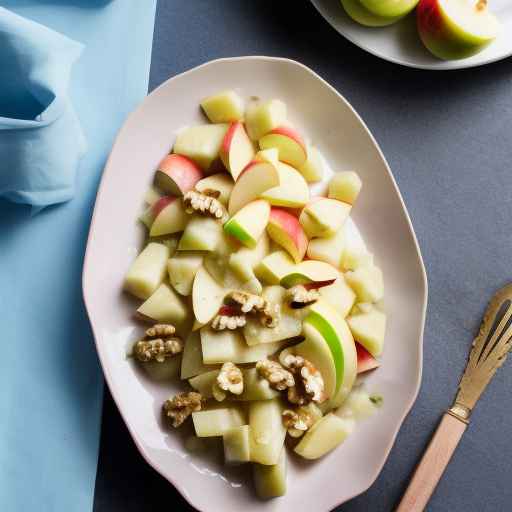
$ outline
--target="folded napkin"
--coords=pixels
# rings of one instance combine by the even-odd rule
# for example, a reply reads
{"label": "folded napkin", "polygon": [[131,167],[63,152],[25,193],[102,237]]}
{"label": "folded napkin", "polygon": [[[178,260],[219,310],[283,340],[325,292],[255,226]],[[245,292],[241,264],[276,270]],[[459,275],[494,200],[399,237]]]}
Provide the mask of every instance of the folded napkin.
{"label": "folded napkin", "polygon": [[78,163],[86,149],[86,142],[79,123],[68,96],[68,89],[72,66],[82,52],[82,45],[42,25],[19,16],[0,6],[0,196],[19,203],[26,203],[40,207],[69,200],[75,194],[75,176]]}

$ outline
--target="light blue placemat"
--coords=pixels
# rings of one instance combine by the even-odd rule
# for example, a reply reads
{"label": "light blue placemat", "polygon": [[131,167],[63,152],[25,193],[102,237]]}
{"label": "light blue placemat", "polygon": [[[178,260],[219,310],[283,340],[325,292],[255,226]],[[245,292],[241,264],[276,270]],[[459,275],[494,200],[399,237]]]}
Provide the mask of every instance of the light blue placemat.
{"label": "light blue placemat", "polygon": [[101,411],[102,381],[89,326],[82,303],[81,284],[82,262],[95,193],[104,163],[115,134],[126,116],[146,94],[147,88],[156,0],[115,0],[111,3],[97,0],[4,0],[1,5],[23,16],[35,20],[84,44],[84,51],[73,69],[71,96],[88,143],[88,151],[78,170],[76,197],[70,202],[44,210],[36,216],[31,216],[30,207],[0,202],[0,510],[11,512],[78,512],[91,510],[96,470]]}

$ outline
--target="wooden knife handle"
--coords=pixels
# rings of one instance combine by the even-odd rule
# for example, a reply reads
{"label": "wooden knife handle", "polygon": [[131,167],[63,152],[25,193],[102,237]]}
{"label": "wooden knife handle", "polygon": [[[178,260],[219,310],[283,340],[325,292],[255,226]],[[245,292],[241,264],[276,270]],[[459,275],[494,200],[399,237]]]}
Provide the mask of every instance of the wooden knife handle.
{"label": "wooden knife handle", "polygon": [[416,469],[405,493],[398,507],[396,512],[419,512],[424,510],[441,477],[453,454],[461,438],[467,427],[466,423],[452,415],[445,413],[419,464]]}

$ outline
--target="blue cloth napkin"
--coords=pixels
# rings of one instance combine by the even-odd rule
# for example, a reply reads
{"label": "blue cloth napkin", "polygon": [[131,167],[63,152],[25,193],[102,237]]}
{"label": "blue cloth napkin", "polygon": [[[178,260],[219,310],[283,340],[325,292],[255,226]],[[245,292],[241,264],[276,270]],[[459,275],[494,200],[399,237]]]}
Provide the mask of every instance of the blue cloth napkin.
{"label": "blue cloth napkin", "polygon": [[[48,59],[57,67],[49,86],[37,86],[10,107],[9,118],[36,118],[33,114],[44,111],[43,104],[54,105],[41,91],[48,90],[58,98],[63,117],[69,114],[68,104],[73,104],[89,146],[78,165],[74,198],[55,207],[49,206],[34,217],[29,206],[0,199],[0,512],[88,512],[92,511],[100,431],[103,384],[89,324],[83,307],[81,277],[86,238],[99,179],[114,138],[128,113],[138,105],[147,92],[156,0],[1,0],[0,4],[26,20],[18,25],[20,41],[30,40],[35,21],[62,35],[50,37],[44,29],[34,55],[42,55],[43,47],[50,48]],[[77,155],[79,135],[51,143],[54,150],[72,154],[67,145],[73,143]],[[30,75],[30,84],[42,83],[37,76]],[[79,59],[80,48],[70,40],[79,41],[84,47]],[[0,69],[17,63],[1,61]],[[4,94],[4,79],[0,83],[0,97]],[[4,171],[3,153],[0,159],[0,173]],[[12,173],[23,171],[15,162]],[[71,77],[66,76],[74,59]],[[48,77],[52,68],[43,66]],[[70,131],[78,124],[69,122]],[[6,131],[0,131],[1,141]],[[23,52],[23,59],[31,58]]]}
{"label": "blue cloth napkin", "polygon": [[73,64],[82,52],[82,45],[42,25],[26,19],[0,7],[0,195],[15,202],[44,206],[69,200],[75,194],[75,176],[78,162],[86,150],[85,139],[68,95],[70,75]]}

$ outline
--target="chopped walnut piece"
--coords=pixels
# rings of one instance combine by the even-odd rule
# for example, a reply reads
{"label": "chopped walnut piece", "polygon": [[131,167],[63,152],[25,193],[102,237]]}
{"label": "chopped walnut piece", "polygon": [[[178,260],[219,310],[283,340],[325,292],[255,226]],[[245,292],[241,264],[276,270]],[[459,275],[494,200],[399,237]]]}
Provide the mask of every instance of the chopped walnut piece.
{"label": "chopped walnut piece", "polygon": [[289,301],[291,309],[300,309],[308,306],[316,302],[320,298],[320,293],[315,289],[307,290],[303,285],[297,285],[287,290],[286,296]]}
{"label": "chopped walnut piece", "polygon": [[284,410],[282,414],[283,424],[287,429],[289,435],[294,438],[301,437],[313,424],[315,420],[308,407],[300,406],[293,410],[291,409]]}
{"label": "chopped walnut piece", "polygon": [[292,373],[284,368],[279,362],[270,360],[259,360],[256,365],[256,369],[260,377],[261,377],[268,381],[270,387],[278,391],[285,391],[285,390],[295,386],[295,380]]}
{"label": "chopped walnut piece", "polygon": [[211,325],[212,329],[219,331],[227,329],[233,330],[242,327],[246,324],[246,319],[245,315],[237,315],[233,316],[231,315],[217,314],[212,321]]}
{"label": "chopped walnut piece", "polygon": [[240,395],[243,391],[244,387],[242,371],[234,364],[230,362],[225,362],[222,366],[220,371],[216,379],[216,383],[220,390],[236,395]]}
{"label": "chopped walnut piece", "polygon": [[200,411],[202,406],[202,397],[200,393],[194,392],[183,392],[164,402],[163,407],[163,412],[167,418],[169,418],[173,427],[177,428],[194,412]]}
{"label": "chopped walnut piece", "polygon": [[233,291],[227,296],[225,300],[227,304],[231,304],[239,307],[241,312],[245,314],[254,314],[258,315],[262,324],[266,327],[272,328],[277,326],[280,316],[280,305],[266,300],[262,297],[257,295],[242,291]]}
{"label": "chopped walnut piece", "polygon": [[183,204],[187,213],[198,213],[204,215],[210,216],[220,221],[225,222],[228,217],[227,211],[220,201],[215,197],[213,191],[200,192],[193,190],[186,192],[183,198]]}
{"label": "chopped walnut piece", "polygon": [[183,352],[183,342],[180,338],[172,336],[175,332],[175,327],[170,324],[157,324],[146,330],[145,338],[135,343],[134,350],[134,355],[139,361],[144,362],[154,361],[163,362],[167,358]]}
{"label": "chopped walnut piece", "polygon": [[298,405],[305,405],[312,401],[318,403],[322,403],[326,398],[324,390],[324,382],[320,373],[311,362],[298,355],[289,354],[285,357],[283,362],[285,367],[289,369],[291,373],[300,378],[295,380],[295,385],[289,388],[287,396],[289,402]]}

